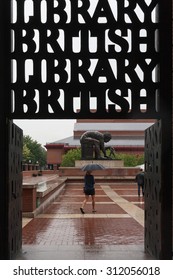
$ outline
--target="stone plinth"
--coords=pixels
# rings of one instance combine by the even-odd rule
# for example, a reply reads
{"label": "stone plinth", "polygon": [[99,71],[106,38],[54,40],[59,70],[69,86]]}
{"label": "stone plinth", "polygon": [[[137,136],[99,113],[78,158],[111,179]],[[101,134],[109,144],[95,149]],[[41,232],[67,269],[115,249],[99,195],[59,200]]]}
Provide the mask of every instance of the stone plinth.
{"label": "stone plinth", "polygon": [[120,167],[124,167],[124,161],[122,160],[76,160],[75,163],[75,167],[80,167],[80,168],[85,165],[93,163],[100,164],[107,168],[113,168]]}
{"label": "stone plinth", "polygon": [[[118,167],[114,168],[108,168],[101,170],[95,170],[91,173],[98,178],[99,177],[106,178],[106,180],[109,178],[115,178],[113,179],[123,178],[123,179],[128,177],[134,180],[132,181],[134,182],[136,174],[140,171],[140,168],[134,167]],[[68,178],[71,177],[75,178],[79,177],[83,178],[85,174],[85,172],[81,170],[82,165],[81,167],[60,167],[59,170],[59,176]]]}

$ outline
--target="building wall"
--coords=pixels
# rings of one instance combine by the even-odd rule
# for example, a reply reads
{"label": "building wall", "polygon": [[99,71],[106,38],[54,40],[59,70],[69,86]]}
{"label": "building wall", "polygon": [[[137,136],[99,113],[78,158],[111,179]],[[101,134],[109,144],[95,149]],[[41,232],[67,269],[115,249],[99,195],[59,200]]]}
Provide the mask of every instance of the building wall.
{"label": "building wall", "polygon": [[144,137],[144,130],[154,123],[157,120],[151,119],[143,119],[145,120],[139,119],[134,119],[136,120],[128,119],[109,119],[111,120],[97,119],[91,120],[87,119],[83,119],[81,120],[77,120],[74,126],[74,137],[79,137],[84,133],[85,129],[88,130],[93,130],[93,126],[95,129],[95,124],[99,123],[98,124],[98,130],[103,133],[106,131],[110,132],[113,138],[119,136],[124,136],[129,137],[131,136]]}
{"label": "building wall", "polygon": [[[95,131],[97,127],[99,131],[103,133],[106,131],[110,132],[112,136],[112,139],[119,139],[121,143],[115,146],[113,144],[116,153],[141,154],[145,153],[144,152],[144,144],[136,144],[136,139],[140,140],[144,139],[144,132],[147,127],[153,124],[156,121],[152,119],[141,120],[137,119],[138,120],[124,119],[126,120],[116,119],[107,120],[97,119],[92,120],[86,119],[76,120],[76,123],[74,124],[73,137],[78,140],[82,134],[87,130],[89,130],[90,124],[94,129]],[[62,156],[69,151],[68,150],[73,148],[80,147],[80,142],[78,146],[71,146],[68,142],[68,144],[63,143],[59,143],[53,142],[55,143],[46,144],[47,154],[47,165],[60,165],[62,161]],[[132,144],[129,145],[129,140],[127,145],[123,144],[123,139],[126,140],[130,139]],[[99,127],[103,127],[104,130],[100,130]],[[111,128],[113,130],[107,130],[107,127]],[[98,127],[97,125],[98,122]]]}
{"label": "building wall", "polygon": [[[53,149],[49,148],[48,144],[47,147],[47,164],[50,165],[59,165],[61,164],[63,155],[67,152],[66,148],[58,148],[58,147]],[[144,147],[132,146],[134,147],[127,147],[123,146],[121,147],[116,148],[116,153],[136,154],[139,155],[143,154],[144,152]]]}
{"label": "building wall", "polygon": [[[123,123],[128,121],[128,123],[134,123],[134,119],[111,119],[107,120],[101,119],[95,119],[94,118],[94,122],[99,123],[104,123],[102,122],[108,123],[106,122],[113,123]],[[153,123],[157,120],[153,119],[135,119],[135,123],[144,123],[142,122],[149,123]],[[92,124],[93,120],[93,119],[77,119],[76,122],[79,123],[89,123],[91,122]]]}
{"label": "building wall", "polygon": [[60,164],[62,160],[62,155],[65,153],[63,148],[58,147],[56,148],[49,148],[47,151],[47,164]]}
{"label": "building wall", "polygon": [[[54,165],[53,169],[57,169],[57,167],[61,164],[63,155],[67,153],[70,148],[71,147],[68,147],[68,151],[64,145],[64,148],[59,148],[59,147],[51,149],[51,147],[49,150],[49,145],[47,145],[47,162],[48,166],[50,165]],[[118,153],[131,154],[141,155],[144,154],[144,147],[134,146],[129,147],[123,146],[119,147],[116,147],[116,151],[115,151],[118,155]]]}
{"label": "building wall", "polygon": [[[124,131],[118,130],[109,130],[107,131],[111,134],[112,138],[114,138],[120,136],[124,136],[128,137],[131,136],[144,137],[144,130],[142,131],[130,131],[129,133],[129,130],[122,130]],[[78,131],[74,131],[74,137],[75,137],[79,138],[84,132],[84,130],[76,130]],[[105,130],[98,130],[102,133],[105,133]]]}

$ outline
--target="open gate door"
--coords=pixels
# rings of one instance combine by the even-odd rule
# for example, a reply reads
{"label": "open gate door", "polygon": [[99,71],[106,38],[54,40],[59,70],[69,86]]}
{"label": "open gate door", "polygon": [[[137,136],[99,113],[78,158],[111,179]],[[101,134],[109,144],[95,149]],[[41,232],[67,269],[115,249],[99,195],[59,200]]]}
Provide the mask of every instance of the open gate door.
{"label": "open gate door", "polygon": [[10,121],[9,124],[9,171],[8,169],[9,174],[8,179],[9,177],[8,188],[9,189],[8,194],[9,201],[8,208],[8,239],[9,245],[8,250],[9,260],[15,257],[17,253],[21,250],[22,244],[22,153],[23,133],[20,128]]}
{"label": "open gate door", "polygon": [[162,121],[159,121],[150,127],[145,131],[145,249],[148,253],[152,255],[157,259],[171,259],[171,213],[171,199],[170,195],[171,185],[167,184],[165,177],[165,169],[167,173],[166,177],[169,177],[169,167],[164,160],[165,153],[169,151],[164,149],[165,145],[167,148],[168,142],[166,146],[165,144],[167,135],[166,135],[164,126]]}

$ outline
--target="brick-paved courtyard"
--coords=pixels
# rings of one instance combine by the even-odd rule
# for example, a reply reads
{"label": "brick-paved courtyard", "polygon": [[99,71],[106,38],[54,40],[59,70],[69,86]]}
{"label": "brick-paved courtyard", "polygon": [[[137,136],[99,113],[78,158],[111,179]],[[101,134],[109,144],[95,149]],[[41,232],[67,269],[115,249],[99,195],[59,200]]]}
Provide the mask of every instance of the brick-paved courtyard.
{"label": "brick-paved courtyard", "polygon": [[91,198],[86,206],[84,216],[80,211],[80,207],[84,197],[82,184],[79,183],[67,184],[60,196],[50,205],[45,209],[44,213],[38,215],[23,227],[23,254],[21,258],[28,259],[106,259],[151,259],[144,253],[144,201],[143,197],[137,197],[137,184],[130,183],[108,184],[96,184],[96,213],[92,213],[91,202]]}

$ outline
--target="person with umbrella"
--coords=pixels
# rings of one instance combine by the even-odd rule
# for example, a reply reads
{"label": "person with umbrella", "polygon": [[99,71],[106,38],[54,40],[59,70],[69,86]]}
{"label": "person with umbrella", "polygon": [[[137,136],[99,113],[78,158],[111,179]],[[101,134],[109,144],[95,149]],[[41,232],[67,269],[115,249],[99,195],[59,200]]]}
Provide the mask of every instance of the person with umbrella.
{"label": "person with umbrella", "polygon": [[84,208],[89,199],[89,196],[91,196],[92,200],[92,211],[93,213],[96,212],[95,207],[95,190],[94,186],[95,182],[94,176],[90,173],[92,173],[91,170],[88,170],[85,175],[84,178],[84,190],[85,198],[80,209],[81,213],[84,214],[85,214]]}

